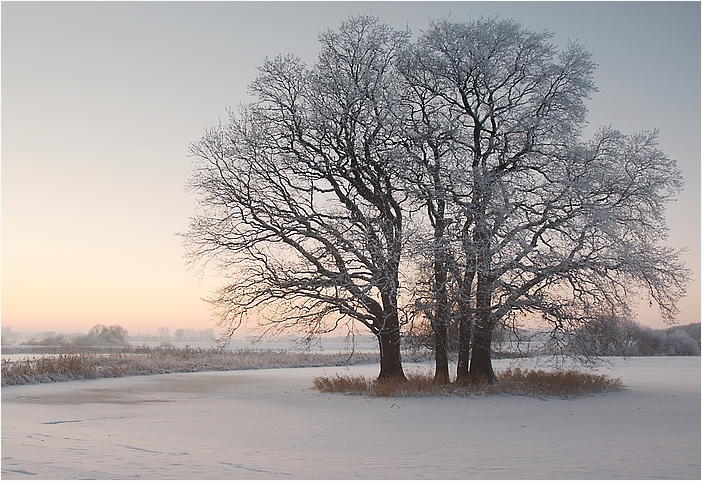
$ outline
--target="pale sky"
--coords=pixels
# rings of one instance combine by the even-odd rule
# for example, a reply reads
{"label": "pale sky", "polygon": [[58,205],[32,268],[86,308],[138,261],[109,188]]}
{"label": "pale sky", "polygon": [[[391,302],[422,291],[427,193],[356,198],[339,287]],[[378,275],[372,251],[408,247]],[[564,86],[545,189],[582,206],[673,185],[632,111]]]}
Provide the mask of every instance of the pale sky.
{"label": "pale sky", "polygon": [[[399,29],[408,26],[416,35],[432,20],[450,15],[457,21],[496,15],[517,20],[530,29],[554,31],[554,43],[563,46],[569,39],[584,42],[599,65],[594,77],[599,90],[589,104],[590,133],[601,125],[611,125],[626,133],[660,128],[660,147],[684,169],[685,190],[668,209],[671,247],[690,249],[683,257],[695,279],[681,305],[680,323],[700,322],[700,2],[557,3],[465,2],[391,2],[115,3],[1,2],[2,96],[2,325],[17,331],[86,331],[96,324],[120,324],[132,333],[154,331],[158,327],[202,329],[215,327],[204,297],[225,281],[216,272],[206,271],[202,277],[186,267],[180,237],[195,209],[195,195],[184,190],[191,168],[187,144],[200,138],[206,128],[226,118],[226,108],[249,100],[246,89],[264,58],[292,52],[311,65],[318,54],[317,33],[357,13],[371,14]],[[656,309],[644,304],[636,320],[654,328],[663,328]]]}

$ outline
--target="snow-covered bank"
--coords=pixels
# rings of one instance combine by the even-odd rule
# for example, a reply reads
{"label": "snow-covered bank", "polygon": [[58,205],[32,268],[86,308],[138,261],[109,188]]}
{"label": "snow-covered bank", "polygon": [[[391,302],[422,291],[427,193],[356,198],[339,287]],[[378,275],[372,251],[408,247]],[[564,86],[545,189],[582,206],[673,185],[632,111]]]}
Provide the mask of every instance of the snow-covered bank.
{"label": "snow-covered bank", "polygon": [[[291,478],[501,478],[657,478],[700,479],[700,361],[699,357],[614,359],[609,375],[622,378],[627,390],[573,399],[542,399],[514,396],[458,398],[372,398],[321,394],[311,389],[314,376],[344,371],[371,376],[377,373],[377,365],[352,366],[348,371],[342,368],[311,368],[177,374],[2,388],[2,477],[6,479],[31,478],[169,478],[174,479]],[[496,367],[508,365],[509,361],[497,361]]]}

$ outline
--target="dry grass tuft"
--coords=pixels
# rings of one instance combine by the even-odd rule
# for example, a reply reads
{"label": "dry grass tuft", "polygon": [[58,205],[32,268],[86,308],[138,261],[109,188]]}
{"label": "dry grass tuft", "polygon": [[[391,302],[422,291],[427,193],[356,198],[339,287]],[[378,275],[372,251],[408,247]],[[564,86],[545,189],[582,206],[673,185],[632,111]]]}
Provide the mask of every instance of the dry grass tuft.
{"label": "dry grass tuft", "polygon": [[501,372],[498,377],[499,385],[493,386],[504,392],[529,395],[566,396],[575,396],[624,389],[621,379],[598,374],[589,373],[573,370],[557,370],[553,371],[535,370],[523,370],[516,368]]}
{"label": "dry grass tuft", "polygon": [[621,380],[601,375],[572,370],[557,370],[553,371],[535,370],[523,370],[518,368],[497,372],[498,382],[493,385],[484,384],[473,386],[458,385],[454,383],[443,385],[435,384],[431,372],[414,372],[407,375],[408,382],[397,379],[383,380],[371,380],[361,376],[351,376],[319,377],[314,380],[314,387],[324,393],[335,393],[354,394],[378,397],[437,396],[457,395],[461,396],[474,395],[517,394],[515,395],[570,397],[624,389]]}
{"label": "dry grass tuft", "polygon": [[352,376],[336,374],[334,377],[318,377],[314,379],[314,387],[322,392],[339,393],[349,393],[354,394],[365,393],[372,389],[373,381],[367,379],[362,376]]}

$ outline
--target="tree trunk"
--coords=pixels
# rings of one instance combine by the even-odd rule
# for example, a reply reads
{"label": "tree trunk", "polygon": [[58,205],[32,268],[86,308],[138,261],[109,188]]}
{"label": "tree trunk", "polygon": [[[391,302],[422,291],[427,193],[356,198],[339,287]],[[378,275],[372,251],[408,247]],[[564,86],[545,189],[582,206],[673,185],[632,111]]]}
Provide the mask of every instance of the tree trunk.
{"label": "tree trunk", "polygon": [[490,308],[492,295],[493,281],[492,277],[479,272],[476,291],[476,308],[469,376],[469,380],[470,384],[476,384],[485,383],[494,384],[496,379],[491,362],[491,346],[493,326],[492,317]]}
{"label": "tree trunk", "polygon": [[456,382],[458,384],[469,384],[469,360],[471,336],[471,320],[468,313],[466,312],[459,317],[459,343],[458,358]]}
{"label": "tree trunk", "polygon": [[[434,268],[435,272],[435,307],[433,327],[434,332],[434,336],[436,369],[434,381],[437,384],[449,384],[448,346],[448,328],[450,317],[450,312],[447,288],[447,271],[446,256],[443,250],[445,246],[439,245],[439,251],[435,253],[435,264]],[[443,239],[438,238],[436,243],[441,243]]]}
{"label": "tree trunk", "polygon": [[443,322],[436,321],[434,327],[435,349],[435,354],[436,368],[434,380],[434,384],[445,384],[449,383],[449,376],[448,353],[447,345],[448,339],[448,326]]}
{"label": "tree trunk", "polygon": [[497,381],[491,362],[491,337],[492,329],[487,326],[477,326],[474,333],[470,363],[469,380],[469,384],[477,384],[486,383],[493,384]]}
{"label": "tree trunk", "polygon": [[469,384],[469,359],[474,317],[471,304],[471,299],[477,266],[475,247],[470,230],[473,225],[473,218],[469,216],[464,223],[462,230],[462,246],[466,261],[465,272],[456,276],[460,279],[458,298],[459,336],[459,347],[456,382],[459,384]]}
{"label": "tree trunk", "polygon": [[471,303],[470,296],[472,288],[473,276],[472,272],[463,279],[459,288],[458,305],[459,341],[456,384],[469,384],[469,356],[470,352],[473,317],[471,310]]}
{"label": "tree trunk", "polygon": [[429,198],[427,202],[428,213],[434,228],[433,249],[434,273],[433,286],[434,302],[432,326],[434,333],[434,342],[436,369],[433,383],[440,384],[449,384],[448,345],[448,329],[450,321],[450,310],[447,281],[448,277],[448,256],[445,235],[446,224],[445,213],[446,204],[444,198],[441,178],[440,155],[435,151],[436,164],[430,168],[436,199]]}
{"label": "tree trunk", "polygon": [[377,380],[383,380],[393,378],[398,378],[406,381],[407,380],[404,374],[401,361],[400,340],[399,326],[391,329],[386,328],[377,334],[380,348],[380,372]]}

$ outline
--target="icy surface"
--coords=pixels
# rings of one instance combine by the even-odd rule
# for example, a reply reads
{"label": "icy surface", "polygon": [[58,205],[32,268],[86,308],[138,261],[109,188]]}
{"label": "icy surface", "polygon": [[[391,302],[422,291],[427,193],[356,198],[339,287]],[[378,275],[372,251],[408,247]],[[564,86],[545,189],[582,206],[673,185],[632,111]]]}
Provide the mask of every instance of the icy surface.
{"label": "icy surface", "polygon": [[[515,479],[650,478],[700,479],[700,357],[613,359],[613,368],[603,371],[624,381],[626,391],[567,399],[512,396],[453,398],[367,398],[355,396],[321,394],[311,388],[314,376],[346,371],[342,368],[311,368],[226,372],[205,372],[2,387],[2,478],[7,479],[94,478],[193,479],[273,478],[277,479],[362,478],[386,479],[439,478]],[[372,376],[378,374],[376,365],[350,367],[350,372]]]}

